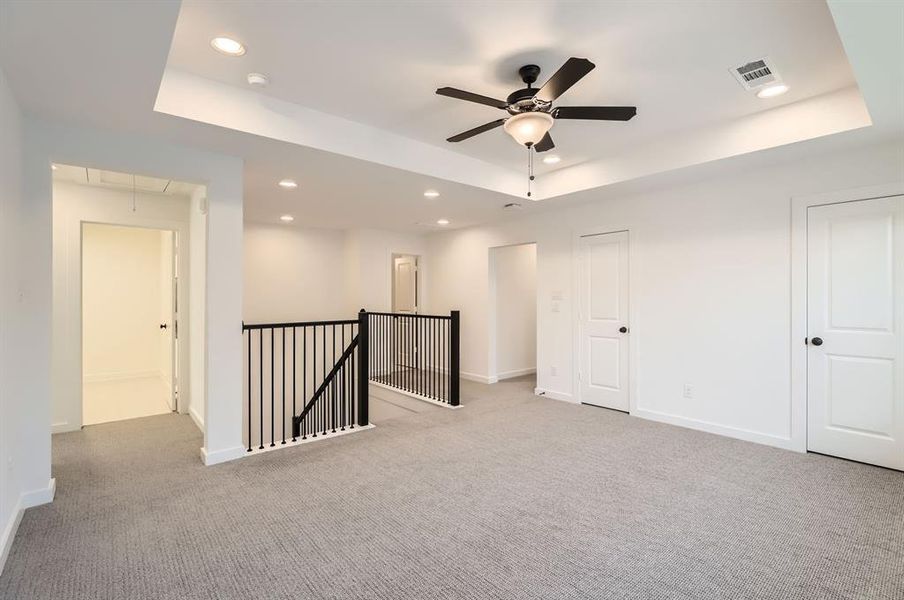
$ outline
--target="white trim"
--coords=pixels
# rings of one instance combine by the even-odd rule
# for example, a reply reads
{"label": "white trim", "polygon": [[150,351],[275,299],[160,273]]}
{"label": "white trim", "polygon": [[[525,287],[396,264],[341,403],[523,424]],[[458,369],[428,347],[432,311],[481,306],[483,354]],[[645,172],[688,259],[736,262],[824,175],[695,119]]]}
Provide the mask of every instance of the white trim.
{"label": "white trim", "polygon": [[297,438],[296,441],[287,440],[283,443],[277,444],[274,446],[266,446],[262,449],[254,448],[249,452],[246,448],[242,448],[242,458],[256,456],[267,452],[296,447],[303,444],[312,443],[335,438],[341,436],[360,432],[375,428],[374,424],[369,424],[365,426],[357,425],[353,428],[320,434],[316,437],[308,437],[304,439]]}
{"label": "white trim", "polygon": [[13,511],[10,519],[0,536],[0,575],[2,573],[18,528],[24,514],[24,510],[21,505],[21,498]]}
{"label": "white trim", "polygon": [[463,379],[479,383],[488,384],[495,383],[494,379],[488,376],[475,373],[460,371],[459,375],[461,379]]}
{"label": "white trim", "polygon": [[807,322],[807,216],[809,207],[880,198],[904,194],[904,182],[849,189],[810,195],[791,197],[791,328],[789,336],[791,365],[790,380],[791,384],[790,427],[790,449],[800,452],[807,452],[807,348],[803,341],[808,335]]}
{"label": "white trim", "polygon": [[246,448],[242,446],[235,446],[237,447],[228,448],[211,452],[208,452],[206,446],[200,449],[202,460],[206,467],[242,458],[246,452]]}
{"label": "white trim", "polygon": [[51,434],[64,433],[71,432],[80,430],[82,428],[79,426],[74,426],[70,425],[68,421],[60,421],[62,422],[53,423],[51,427]]}
{"label": "white trim", "polygon": [[26,509],[40,505],[52,502],[55,494],[55,479],[51,478],[47,487],[22,493],[19,498],[8,522],[0,535],[0,575],[2,573],[16,534]]}
{"label": "white trim", "polygon": [[203,418],[198,414],[195,406],[190,406],[188,413],[192,420],[202,433],[205,431],[204,427]]}
{"label": "white trim", "polygon": [[525,368],[511,370],[497,374],[496,379],[498,381],[514,378],[522,376],[536,373],[536,367],[529,367]]}
{"label": "white trim", "polygon": [[628,233],[628,308],[629,380],[628,388],[629,406],[629,414],[633,414],[638,408],[638,376],[641,318],[636,300],[639,296],[636,288],[638,264],[638,234],[625,223],[616,222],[608,226],[592,227],[575,231],[572,241],[572,272],[574,293],[572,304],[572,345],[573,355],[572,376],[573,402],[582,403],[579,373],[582,364],[580,330],[580,306],[582,290],[581,285],[581,261],[580,242],[583,237],[623,232]]}
{"label": "white trim", "polygon": [[792,439],[735,427],[723,425],[707,421],[680,416],[647,409],[636,408],[632,411],[631,416],[720,435],[728,437],[790,450],[794,449]]}
{"label": "white trim", "polygon": [[449,409],[456,409],[463,408],[461,404],[454,406],[450,404],[436,400],[436,399],[421,395],[371,380],[369,380],[369,385],[384,389],[395,393],[416,399],[423,402]]}
{"label": "white trim", "polygon": [[579,403],[572,394],[545,389],[537,387],[533,390],[535,395],[556,400],[577,404]]}

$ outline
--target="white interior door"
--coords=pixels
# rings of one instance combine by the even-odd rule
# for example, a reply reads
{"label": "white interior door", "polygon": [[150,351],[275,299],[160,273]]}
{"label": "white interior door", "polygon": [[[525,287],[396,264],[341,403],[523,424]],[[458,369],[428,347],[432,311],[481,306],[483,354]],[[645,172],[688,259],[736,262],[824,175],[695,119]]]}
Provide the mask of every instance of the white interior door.
{"label": "white interior door", "polygon": [[904,196],[809,207],[808,214],[808,450],[897,469],[904,469],[904,312]]}
{"label": "white interior door", "polygon": [[[418,260],[416,256],[405,255],[393,257],[393,312],[405,314],[416,314],[418,310]],[[417,364],[417,350],[413,324],[411,319],[402,318],[394,320],[397,324],[395,333],[397,337],[398,359],[399,364],[406,367],[412,367]]]}
{"label": "white interior door", "polygon": [[629,374],[628,329],[629,325],[628,266],[628,231],[581,237],[580,246],[579,325],[580,347],[579,379],[582,402],[623,411],[629,411]]}
{"label": "white interior door", "polygon": [[175,248],[175,233],[171,231],[161,231],[160,297],[161,301],[159,324],[162,377],[171,410],[177,410],[178,380],[177,355],[175,344],[178,329],[177,272],[177,264]]}

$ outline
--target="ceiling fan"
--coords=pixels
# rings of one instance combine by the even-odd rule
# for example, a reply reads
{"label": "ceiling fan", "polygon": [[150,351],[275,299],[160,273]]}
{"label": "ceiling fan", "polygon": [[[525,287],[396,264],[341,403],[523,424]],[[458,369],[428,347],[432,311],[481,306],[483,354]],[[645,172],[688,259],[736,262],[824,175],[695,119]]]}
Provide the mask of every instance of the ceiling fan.
{"label": "ceiling fan", "polygon": [[486,105],[507,111],[511,116],[493,121],[448,138],[447,142],[459,142],[501,126],[519,143],[540,152],[548,151],[555,146],[549,132],[556,119],[574,119],[616,121],[627,121],[636,115],[636,106],[555,107],[551,104],[595,67],[588,59],[572,57],[568,59],[550,79],[540,88],[532,87],[541,72],[538,65],[525,65],[519,69],[519,75],[527,86],[512,93],[504,101],[450,87],[436,89],[436,94]]}

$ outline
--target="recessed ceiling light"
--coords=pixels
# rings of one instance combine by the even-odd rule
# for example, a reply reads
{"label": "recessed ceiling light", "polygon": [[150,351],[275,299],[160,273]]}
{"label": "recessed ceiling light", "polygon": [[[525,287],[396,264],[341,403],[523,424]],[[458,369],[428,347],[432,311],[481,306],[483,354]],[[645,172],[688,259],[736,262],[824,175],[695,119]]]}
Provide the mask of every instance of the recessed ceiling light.
{"label": "recessed ceiling light", "polygon": [[244,46],[239,42],[233,39],[226,37],[216,37],[211,40],[211,46],[217,51],[230,56],[241,56],[245,54],[246,50]]}
{"label": "recessed ceiling light", "polygon": [[443,226],[447,225],[450,223],[449,220],[445,219],[440,219],[436,221],[437,224]]}
{"label": "recessed ceiling light", "polygon": [[435,190],[428,190],[423,193],[424,197],[431,198],[435,198],[440,196],[439,192]]}
{"label": "recessed ceiling light", "polygon": [[53,171],[54,169],[54,171],[58,169],[58,166],[56,164],[52,164],[51,167]]}
{"label": "recessed ceiling light", "polygon": [[259,73],[249,73],[247,76],[247,80],[248,84],[257,87],[266,87],[270,81],[266,75]]}
{"label": "recessed ceiling light", "polygon": [[298,186],[297,182],[291,179],[284,179],[278,182],[278,184],[281,187],[285,189],[294,189]]}
{"label": "recessed ceiling light", "polygon": [[764,88],[757,92],[757,96],[764,99],[769,98],[775,97],[781,95],[785,93],[789,90],[789,86],[782,84],[776,84]]}
{"label": "recessed ceiling light", "polygon": [[294,221],[294,217],[291,215],[285,214],[287,215],[284,215],[280,216],[280,220],[284,222],[290,222]]}
{"label": "recessed ceiling light", "polygon": [[561,159],[558,155],[550,155],[543,158],[543,162],[546,164],[554,164],[559,163]]}

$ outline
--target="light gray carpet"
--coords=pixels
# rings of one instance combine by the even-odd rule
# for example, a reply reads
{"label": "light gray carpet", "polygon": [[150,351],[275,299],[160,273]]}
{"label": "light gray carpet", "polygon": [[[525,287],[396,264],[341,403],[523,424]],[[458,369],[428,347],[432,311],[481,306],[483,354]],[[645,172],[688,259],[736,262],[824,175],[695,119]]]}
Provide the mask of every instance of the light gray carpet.
{"label": "light gray carpet", "polygon": [[532,397],[527,381],[491,385],[463,384],[464,409],[432,411],[386,420],[374,429],[205,469],[197,460],[201,436],[187,417],[165,415],[94,427],[53,438],[57,501],[26,512],[0,583],[0,599],[161,599],[406,598],[419,599],[550,598],[843,598],[904,599],[904,474],[816,455],[802,455],[634,418],[615,412]]}

